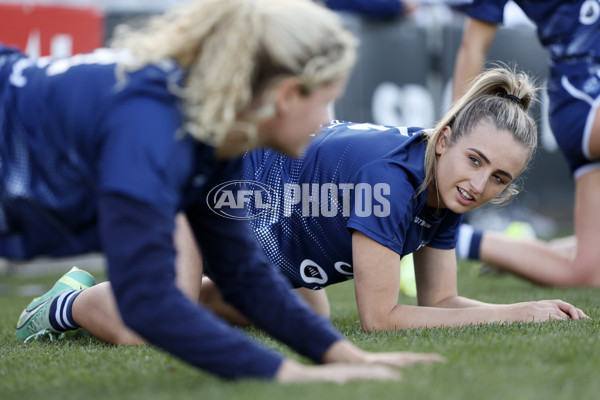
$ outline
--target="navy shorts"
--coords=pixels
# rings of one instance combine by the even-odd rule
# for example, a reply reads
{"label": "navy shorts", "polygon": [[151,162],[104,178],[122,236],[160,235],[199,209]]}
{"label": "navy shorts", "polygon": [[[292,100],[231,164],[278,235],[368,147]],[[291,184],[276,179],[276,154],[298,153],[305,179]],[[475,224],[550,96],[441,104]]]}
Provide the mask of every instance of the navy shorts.
{"label": "navy shorts", "polygon": [[591,170],[600,168],[600,158],[594,158],[590,155],[589,146],[592,126],[596,113],[600,106],[600,61],[568,61],[551,65],[551,75],[548,85],[548,93],[550,101],[549,111],[551,128],[558,145],[566,158],[572,174],[576,178]]}

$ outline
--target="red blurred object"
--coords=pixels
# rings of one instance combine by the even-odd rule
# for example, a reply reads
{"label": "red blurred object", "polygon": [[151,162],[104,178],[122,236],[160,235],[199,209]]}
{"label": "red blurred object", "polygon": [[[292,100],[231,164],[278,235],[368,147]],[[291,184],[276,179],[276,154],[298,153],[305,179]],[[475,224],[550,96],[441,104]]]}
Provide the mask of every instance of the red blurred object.
{"label": "red blurred object", "polygon": [[35,57],[51,55],[56,56],[66,56],[74,54],[88,52],[104,45],[104,17],[102,12],[96,8],[85,7],[52,6],[34,5],[0,4],[0,42],[6,45],[16,46],[29,55]]}

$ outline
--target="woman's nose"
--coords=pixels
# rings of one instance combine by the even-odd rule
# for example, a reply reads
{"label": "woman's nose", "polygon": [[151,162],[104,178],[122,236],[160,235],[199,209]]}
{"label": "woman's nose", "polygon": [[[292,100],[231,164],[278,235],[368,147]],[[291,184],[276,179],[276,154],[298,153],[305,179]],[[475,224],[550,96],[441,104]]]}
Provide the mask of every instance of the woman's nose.
{"label": "woman's nose", "polygon": [[477,173],[471,178],[470,183],[471,189],[474,194],[478,194],[483,192],[487,181],[487,174],[482,171]]}

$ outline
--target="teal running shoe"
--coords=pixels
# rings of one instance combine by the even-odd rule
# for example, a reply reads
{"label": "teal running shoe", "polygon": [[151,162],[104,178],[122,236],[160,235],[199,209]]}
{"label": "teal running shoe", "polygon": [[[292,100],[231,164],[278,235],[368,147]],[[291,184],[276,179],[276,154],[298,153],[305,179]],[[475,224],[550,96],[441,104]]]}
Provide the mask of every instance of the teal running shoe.
{"label": "teal running shoe", "polygon": [[92,275],[87,272],[76,267],[74,267],[61,277],[48,292],[41,296],[33,299],[21,314],[16,329],[16,338],[26,342],[33,338],[46,337],[51,340],[58,339],[64,332],[58,331],[52,327],[49,317],[50,306],[55,298],[63,293],[75,290],[84,289],[95,285],[95,281]]}

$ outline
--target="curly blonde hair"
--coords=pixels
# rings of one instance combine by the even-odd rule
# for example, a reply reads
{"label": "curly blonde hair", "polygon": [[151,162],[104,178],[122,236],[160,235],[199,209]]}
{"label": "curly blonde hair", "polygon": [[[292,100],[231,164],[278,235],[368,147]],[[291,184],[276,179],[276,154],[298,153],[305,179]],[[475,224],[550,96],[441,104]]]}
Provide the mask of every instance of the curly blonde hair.
{"label": "curly blonde hair", "polygon": [[[435,146],[444,127],[448,126],[452,128],[449,144],[454,144],[462,137],[470,133],[480,121],[485,120],[491,123],[498,129],[511,132],[515,140],[529,150],[527,164],[531,159],[537,146],[538,135],[536,123],[528,112],[529,107],[535,99],[535,94],[538,89],[531,78],[526,74],[507,67],[497,67],[488,70],[479,75],[471,84],[468,90],[452,107],[449,111],[438,123],[432,132],[426,137],[428,142],[426,147],[425,162],[426,175],[424,181],[420,187],[419,192],[423,191],[432,185],[437,185],[436,178],[436,170],[437,162]],[[494,204],[500,204],[506,202],[518,193],[518,182],[512,181],[500,195],[490,202]]]}
{"label": "curly blonde hair", "polygon": [[251,102],[260,94],[263,105],[248,115],[254,123],[274,115],[273,99],[269,94],[278,78],[297,76],[307,94],[315,88],[348,76],[355,62],[357,41],[354,36],[344,28],[336,15],[326,8],[308,0],[198,0],[193,4],[175,9],[163,15],[151,18],[143,28],[136,30],[123,26],[116,30],[111,47],[128,49],[132,56],[120,69],[132,71],[167,58],[175,59],[185,71],[183,87],[175,93],[183,99],[183,112],[186,118],[186,130],[198,140],[217,145],[233,127],[240,113],[248,113]]}

